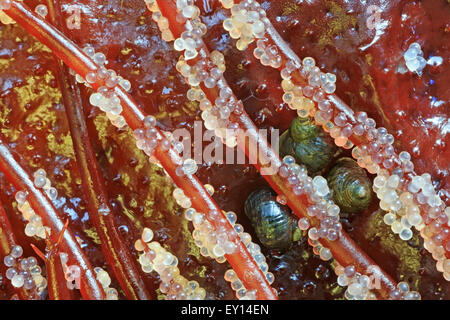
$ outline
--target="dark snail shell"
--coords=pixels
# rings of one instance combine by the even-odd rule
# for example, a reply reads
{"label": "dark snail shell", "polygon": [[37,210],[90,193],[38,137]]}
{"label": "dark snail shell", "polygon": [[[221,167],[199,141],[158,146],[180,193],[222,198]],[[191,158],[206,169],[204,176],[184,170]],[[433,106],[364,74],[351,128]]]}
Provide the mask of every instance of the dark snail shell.
{"label": "dark snail shell", "polygon": [[332,193],[333,201],[340,207],[343,212],[354,213],[360,212],[367,208],[370,204],[372,199],[372,183],[366,173],[353,159],[344,157],[337,161],[329,172],[327,176],[329,187],[333,192]]}
{"label": "dark snail shell", "polygon": [[297,117],[292,122],[290,128],[281,135],[280,140],[280,156],[283,157],[287,155],[290,155],[294,157],[297,163],[305,165],[307,168],[309,173],[313,175],[327,166],[335,156],[338,149],[329,135],[321,128],[315,125],[311,119],[307,118],[301,118]]}
{"label": "dark snail shell", "polygon": [[275,197],[271,190],[267,189],[262,189],[252,192],[246,200],[244,209],[247,216],[250,220],[256,234],[262,245],[270,249],[286,250],[290,247],[293,241],[297,240],[297,234],[299,231],[293,218],[288,208],[277,202]]}

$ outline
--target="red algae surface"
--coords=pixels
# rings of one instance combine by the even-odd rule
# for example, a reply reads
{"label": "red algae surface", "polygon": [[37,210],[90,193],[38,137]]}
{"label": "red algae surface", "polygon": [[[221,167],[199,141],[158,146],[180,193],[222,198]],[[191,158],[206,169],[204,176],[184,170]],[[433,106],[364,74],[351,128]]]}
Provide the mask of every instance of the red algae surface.
{"label": "red algae surface", "polygon": [[[279,0],[260,2],[277,30],[300,57],[314,56],[320,69],[337,74],[337,95],[353,109],[365,111],[396,137],[396,149],[411,152],[417,173],[431,173],[436,187],[447,204],[450,196],[449,163],[450,155],[449,84],[450,2],[441,0],[411,1],[326,1]],[[57,66],[52,53],[17,25],[0,25],[0,132],[29,174],[43,167],[60,194],[56,205],[63,217],[70,219],[70,225],[93,265],[107,269],[97,234],[89,218],[60,91],[56,79]],[[150,163],[144,154],[137,149],[130,129],[119,130],[108,123],[106,116],[88,104],[89,89],[83,89],[88,127],[111,201],[117,225],[131,251],[138,258],[133,246],[144,226],[152,227],[158,240],[179,258],[181,274],[205,287],[208,299],[233,299],[233,292],[222,277],[228,266],[202,257],[191,236],[191,229],[171,195],[174,186],[161,169]],[[63,10],[75,3],[81,8],[81,29],[69,32],[67,36],[82,47],[89,44],[107,56],[108,67],[132,82],[131,94],[146,113],[154,115],[163,129],[186,128],[192,132],[194,120],[201,120],[199,107],[186,98],[187,85],[175,69],[179,54],[161,39],[158,29],[142,0],[83,1],[61,1]],[[203,22],[208,26],[206,41],[209,48],[225,54],[227,69],[225,76],[232,89],[258,127],[286,130],[295,115],[282,101],[281,79],[278,71],[263,67],[249,51],[239,52],[221,25],[227,14],[216,0],[198,0]],[[436,271],[432,258],[425,251],[417,234],[409,242],[403,242],[382,223],[382,216],[375,198],[372,206],[359,216],[343,215],[345,229],[372,258],[398,281],[405,280],[426,299],[450,299],[450,289],[441,274]],[[285,253],[264,250],[281,299],[343,299],[344,289],[338,286],[331,264],[315,257],[304,237]],[[245,199],[255,189],[267,185],[252,165],[203,164],[197,173],[201,181],[215,186],[214,198],[223,210],[233,210],[248,232],[255,236],[242,210]],[[14,200],[15,190],[0,173],[0,196],[26,256],[32,255],[29,238],[24,235],[24,223]],[[404,65],[403,54],[412,42],[419,43],[429,63],[420,75],[409,71]],[[160,297],[158,276],[141,273],[155,298]],[[369,28],[367,22],[371,15],[366,9],[375,4],[380,10],[376,28]],[[11,295],[4,283],[0,288],[2,299]],[[45,244],[34,238],[32,242],[43,249]],[[33,9],[37,1],[23,1]]]}

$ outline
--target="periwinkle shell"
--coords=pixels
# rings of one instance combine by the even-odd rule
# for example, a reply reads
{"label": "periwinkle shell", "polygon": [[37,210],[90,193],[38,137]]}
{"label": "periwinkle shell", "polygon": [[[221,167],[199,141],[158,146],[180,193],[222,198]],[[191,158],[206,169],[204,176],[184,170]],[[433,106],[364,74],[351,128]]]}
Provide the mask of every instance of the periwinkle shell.
{"label": "periwinkle shell", "polygon": [[313,119],[296,117],[292,122],[290,128],[281,135],[280,140],[280,156],[283,157],[287,155],[293,156],[298,164],[302,164],[306,166],[310,175],[313,175],[328,166],[335,156],[338,149],[329,135],[321,128],[314,124]]}
{"label": "periwinkle shell", "polygon": [[246,214],[250,221],[261,244],[270,249],[286,250],[290,247],[295,238],[294,234],[299,230],[294,221],[288,208],[276,201],[276,197],[270,189],[261,189],[252,192],[246,200],[244,209]]}
{"label": "periwinkle shell", "polygon": [[354,213],[361,212],[369,206],[372,200],[372,182],[367,175],[365,170],[358,166],[358,164],[351,158],[344,157],[336,161],[336,162],[327,175],[328,184],[332,192],[333,201],[340,207],[342,212]]}

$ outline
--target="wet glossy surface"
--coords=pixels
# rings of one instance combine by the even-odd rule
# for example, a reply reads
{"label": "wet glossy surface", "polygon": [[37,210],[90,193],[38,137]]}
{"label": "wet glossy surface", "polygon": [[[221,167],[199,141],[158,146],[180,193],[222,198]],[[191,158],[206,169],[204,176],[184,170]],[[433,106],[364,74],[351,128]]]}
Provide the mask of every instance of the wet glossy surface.
{"label": "wet glossy surface", "polygon": [[[417,171],[431,173],[444,196],[449,192],[448,163],[449,155],[449,64],[450,5],[445,1],[383,1],[379,32],[375,42],[376,30],[367,30],[367,8],[372,2],[350,1],[312,1],[280,0],[263,2],[273,24],[300,57],[313,56],[323,69],[337,74],[337,94],[355,110],[364,110],[395,135],[399,143],[397,147],[411,152]],[[52,55],[19,27],[0,25],[0,130],[20,158],[20,162],[30,173],[43,166],[61,196],[56,204],[64,217],[70,217],[70,226],[79,238],[93,265],[105,267],[97,235],[89,219],[74,156],[64,108],[55,77],[55,65]],[[91,110],[88,115],[88,125],[115,214],[117,225],[132,252],[134,241],[144,226],[149,226],[156,232],[156,239],[167,245],[179,258],[183,275],[198,281],[207,290],[209,298],[232,298],[234,294],[222,278],[227,267],[201,257],[191,238],[181,210],[171,198],[171,182],[136,149],[130,131],[114,129],[97,110]],[[82,8],[82,28],[69,34],[70,38],[82,46],[89,43],[108,56],[108,66],[132,82],[132,95],[147,113],[156,115],[161,126],[166,129],[185,127],[192,130],[194,120],[199,119],[199,109],[185,98],[187,87],[174,68],[179,55],[160,39],[159,32],[141,0],[121,1],[84,1],[76,1]],[[249,52],[238,52],[221,25],[225,12],[218,9],[217,1],[196,1],[203,11],[203,21],[208,24],[207,45],[226,54],[227,67],[226,78],[258,127],[287,129],[294,115],[281,101],[280,77],[276,71],[262,67]],[[422,248],[416,235],[409,243],[401,242],[381,221],[376,202],[365,213],[348,219],[344,226],[365,250],[396,279],[411,278],[412,288],[418,288],[425,298],[449,298],[448,285],[434,269],[433,260]],[[282,298],[332,299],[342,297],[343,292],[335,283],[335,276],[330,265],[315,258],[305,242],[299,242],[286,254],[264,251],[276,278],[274,285]],[[212,184],[216,190],[214,197],[222,209],[235,211],[247,230],[252,233],[249,222],[243,213],[244,201],[251,191],[266,184],[251,165],[204,165],[198,172],[202,182]],[[427,65],[421,77],[410,72],[399,73],[403,53],[413,41],[421,43],[425,58],[442,56],[444,62],[438,66]],[[24,227],[13,199],[13,188],[2,178],[0,182],[1,196],[26,255],[33,254],[23,233]],[[154,292],[158,285],[158,277],[145,275],[148,287]],[[38,2],[25,1],[32,9]],[[64,9],[72,2],[63,1]],[[9,294],[3,289],[4,299]],[[85,89],[86,98],[91,93]]]}

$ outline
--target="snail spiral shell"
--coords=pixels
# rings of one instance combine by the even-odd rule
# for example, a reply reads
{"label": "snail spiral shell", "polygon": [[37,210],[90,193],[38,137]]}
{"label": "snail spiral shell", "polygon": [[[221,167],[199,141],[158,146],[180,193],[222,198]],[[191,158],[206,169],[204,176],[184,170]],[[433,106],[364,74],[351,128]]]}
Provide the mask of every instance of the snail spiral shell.
{"label": "snail spiral shell", "polygon": [[277,202],[275,197],[271,190],[267,189],[260,189],[251,193],[247,199],[244,207],[245,213],[250,220],[256,234],[262,245],[270,249],[274,249],[285,250],[289,248],[296,237],[295,233],[299,230],[294,221],[288,208]]}
{"label": "snail spiral shell", "polygon": [[328,185],[333,190],[332,194],[333,200],[344,212],[353,213],[361,212],[369,206],[372,200],[372,183],[364,169],[360,168],[354,160],[350,158],[344,157],[336,161],[336,162],[327,175]]}
{"label": "snail spiral shell", "polygon": [[310,174],[315,174],[327,166],[335,156],[338,149],[333,142],[331,137],[319,127],[315,125],[311,119],[297,117],[292,122],[290,128],[283,133],[280,138],[280,156],[283,157],[287,155],[290,155],[294,157],[297,163],[300,163],[306,166]]}

